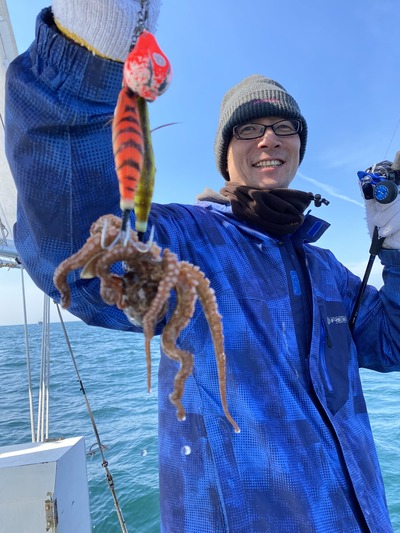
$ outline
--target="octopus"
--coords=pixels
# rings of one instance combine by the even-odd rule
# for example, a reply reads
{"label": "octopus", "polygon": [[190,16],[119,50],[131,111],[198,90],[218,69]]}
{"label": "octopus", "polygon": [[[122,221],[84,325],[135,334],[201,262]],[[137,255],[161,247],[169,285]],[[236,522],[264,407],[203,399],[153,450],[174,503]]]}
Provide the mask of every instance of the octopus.
{"label": "octopus", "polygon": [[[104,215],[92,224],[89,237],[81,249],[59,265],[54,274],[54,283],[61,295],[61,305],[65,308],[69,307],[71,301],[70,290],[67,280],[68,274],[75,269],[82,268],[81,278],[99,277],[100,281],[100,295],[107,304],[114,305],[123,311],[131,323],[143,327],[147,368],[147,384],[149,392],[151,385],[151,364],[150,343],[155,334],[156,325],[164,319],[168,311],[170,294],[173,289],[177,297],[176,307],[161,332],[161,347],[166,356],[179,363],[180,367],[174,379],[173,390],[169,396],[170,401],[176,407],[178,420],[185,420],[186,414],[182,401],[186,379],[192,374],[194,362],[193,354],[177,347],[177,340],[180,333],[187,325],[193,316],[197,299],[200,303],[209,326],[217,363],[219,385],[222,408],[227,419],[238,434],[240,429],[229,413],[226,396],[226,362],[223,329],[214,291],[210,286],[210,282],[200,268],[186,261],[179,261],[177,256],[167,248],[162,249],[154,242],[142,243],[139,239],[136,231],[129,228],[129,239],[118,239],[123,221],[114,215]],[[124,270],[123,276],[111,272],[112,265],[122,261]]]}

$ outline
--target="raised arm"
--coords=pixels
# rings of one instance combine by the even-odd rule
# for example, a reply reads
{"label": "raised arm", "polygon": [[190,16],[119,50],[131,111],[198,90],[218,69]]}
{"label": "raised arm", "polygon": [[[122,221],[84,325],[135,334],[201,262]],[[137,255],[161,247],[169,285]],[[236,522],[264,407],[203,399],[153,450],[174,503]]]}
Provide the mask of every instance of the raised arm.
{"label": "raised arm", "polygon": [[400,369],[400,290],[400,197],[398,193],[398,185],[400,181],[400,152],[398,152],[394,163],[387,161],[375,165],[366,171],[358,173],[366,207],[366,218],[371,238],[370,258],[369,267],[378,254],[383,267],[383,278],[384,284],[379,293],[379,298],[376,298],[375,289],[367,286],[364,292],[358,292],[359,301],[354,305],[352,318],[350,325],[354,330],[354,335],[358,350],[360,366],[370,368],[384,372]]}
{"label": "raised arm", "polygon": [[[102,58],[62,34],[55,24],[52,9],[44,9],[38,17],[35,40],[28,51],[17,58],[9,67],[6,86],[6,149],[9,162],[18,190],[18,218],[15,230],[15,241],[22,262],[37,285],[56,300],[59,296],[52,282],[54,270],[61,261],[79,249],[88,237],[91,223],[104,213],[119,214],[119,193],[111,142],[111,121],[122,81],[122,62]],[[97,280],[82,282],[75,278],[77,289],[83,283],[85,287],[73,301],[71,311],[89,323],[98,322],[111,327],[129,327],[125,317],[98,318],[98,314],[108,311],[98,295]]]}

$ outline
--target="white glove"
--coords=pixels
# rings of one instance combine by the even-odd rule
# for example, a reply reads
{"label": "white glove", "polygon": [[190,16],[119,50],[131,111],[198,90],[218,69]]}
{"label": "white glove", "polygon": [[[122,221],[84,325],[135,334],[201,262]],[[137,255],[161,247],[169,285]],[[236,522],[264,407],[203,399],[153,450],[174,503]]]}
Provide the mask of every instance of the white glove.
{"label": "white glove", "polygon": [[[375,226],[378,230],[378,236],[384,239],[382,247],[388,249],[400,249],[400,193],[395,200],[386,204],[380,203],[374,199],[365,200],[366,210],[366,217],[369,233],[373,237]],[[391,163],[387,161],[375,165],[366,171],[374,173],[381,168],[386,168],[390,167]],[[400,171],[396,169],[395,173],[397,182],[397,175]]]}
{"label": "white glove", "polygon": [[366,216],[369,232],[372,238],[375,226],[378,228],[378,236],[386,238],[384,239],[382,247],[389,249],[400,249],[400,194],[391,204],[383,204],[379,203],[375,200],[366,200]]}
{"label": "white glove", "polygon": [[60,31],[68,37],[87,48],[95,54],[112,60],[124,62],[129,52],[139,20],[142,4],[148,2],[148,16],[143,27],[154,34],[162,0],[52,0],[52,9],[55,21]]}

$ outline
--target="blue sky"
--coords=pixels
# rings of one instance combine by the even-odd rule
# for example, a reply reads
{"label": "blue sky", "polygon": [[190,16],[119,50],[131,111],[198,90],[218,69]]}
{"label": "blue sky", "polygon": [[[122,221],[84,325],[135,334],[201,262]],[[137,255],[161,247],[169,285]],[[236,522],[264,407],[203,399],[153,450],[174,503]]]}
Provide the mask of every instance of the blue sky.
{"label": "blue sky", "polygon": [[[226,90],[249,74],[260,73],[278,81],[296,98],[308,123],[309,137],[305,158],[293,183],[294,188],[320,193],[330,201],[330,206],[315,209],[313,213],[330,221],[331,227],[319,244],[332,250],[339,260],[361,276],[368,258],[369,240],[356,173],[375,162],[393,158],[400,145],[400,73],[400,49],[396,42],[400,19],[400,5],[397,0],[305,0],[301,3],[297,0],[205,0],[201,1],[164,0],[159,20],[157,36],[159,43],[171,61],[174,73],[173,82],[168,91],[150,106],[152,128],[171,122],[180,123],[154,132],[153,138],[157,167],[155,201],[163,203],[176,202],[192,203],[196,195],[207,186],[217,190],[224,184],[216,170],[213,147],[220,102]],[[18,45],[21,53],[33,39],[36,13],[49,3],[41,0],[9,0],[8,5]],[[31,323],[41,319],[41,303],[33,287],[29,285],[28,319]],[[21,313],[16,302],[15,309],[0,312],[0,325],[22,322]],[[19,281],[20,274],[7,272],[0,271],[0,285],[7,285],[7,295]],[[371,278],[375,285],[381,285],[378,267]]]}

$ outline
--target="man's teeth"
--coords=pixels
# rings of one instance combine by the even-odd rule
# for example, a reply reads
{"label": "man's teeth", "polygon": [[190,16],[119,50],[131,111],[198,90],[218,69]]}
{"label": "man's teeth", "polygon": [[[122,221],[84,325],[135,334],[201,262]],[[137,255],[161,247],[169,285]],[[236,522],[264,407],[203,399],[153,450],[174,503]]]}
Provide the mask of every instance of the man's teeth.
{"label": "man's teeth", "polygon": [[277,167],[282,165],[283,164],[282,161],[276,160],[266,160],[264,161],[260,161],[254,164],[255,167]]}

